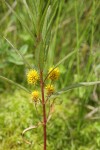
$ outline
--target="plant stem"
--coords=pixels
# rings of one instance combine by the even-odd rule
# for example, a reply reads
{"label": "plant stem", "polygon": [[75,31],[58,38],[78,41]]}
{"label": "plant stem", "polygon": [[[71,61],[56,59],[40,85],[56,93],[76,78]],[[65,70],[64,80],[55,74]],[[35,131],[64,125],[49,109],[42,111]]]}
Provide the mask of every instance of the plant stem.
{"label": "plant stem", "polygon": [[44,139],[44,149],[42,150],[46,150],[46,138],[47,140],[46,136],[47,138],[46,133],[46,106],[44,96],[44,88],[43,75],[43,71],[40,71],[40,81],[41,87],[42,99],[43,113],[43,125]]}

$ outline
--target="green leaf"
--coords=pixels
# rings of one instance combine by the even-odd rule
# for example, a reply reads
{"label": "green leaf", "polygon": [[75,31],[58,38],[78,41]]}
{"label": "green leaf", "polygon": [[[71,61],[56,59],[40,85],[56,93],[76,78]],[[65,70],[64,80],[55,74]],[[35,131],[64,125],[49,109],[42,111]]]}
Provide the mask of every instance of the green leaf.
{"label": "green leaf", "polygon": [[50,27],[56,14],[59,2],[57,1],[59,0],[55,1],[54,2],[51,8],[52,9],[49,22],[48,23],[47,29],[49,30]]}
{"label": "green leaf", "polygon": [[84,86],[89,86],[93,85],[100,84],[100,81],[96,81],[92,82],[82,82],[74,84],[64,88],[57,92],[52,95],[58,95],[63,94],[67,92],[76,88],[78,88]]}
{"label": "green leaf", "polygon": [[[43,27],[43,23],[44,24],[45,17],[47,13],[48,8],[50,4],[50,0],[48,0],[47,4],[46,5],[42,16],[40,22],[40,28],[44,28]],[[42,5],[43,5],[43,4],[42,3]],[[41,30],[42,30],[43,29],[41,29]]]}
{"label": "green leaf", "polygon": [[25,58],[18,49],[14,47],[14,46],[7,38],[3,37],[9,44],[13,49],[22,59],[24,63],[25,64],[30,68],[32,68],[26,60]]}
{"label": "green leaf", "polygon": [[36,28],[35,21],[37,20],[33,19],[33,15],[30,9],[27,4],[26,0],[23,0],[23,2],[25,6],[30,18],[35,31],[36,34]]}
{"label": "green leaf", "polygon": [[48,32],[50,30],[49,27],[50,28],[53,21],[53,19],[57,11],[56,19],[54,20],[56,20],[55,25],[55,33],[52,39],[51,43],[52,43],[49,48],[49,54],[47,55],[49,55],[48,59],[48,63],[50,63],[48,66],[52,65],[54,60],[55,49],[56,45],[57,38],[58,28],[57,27],[59,23],[61,11],[62,10],[62,6],[63,0],[61,1],[52,1],[54,2],[52,6],[52,11],[50,20],[48,25]]}
{"label": "green leaf", "polygon": [[30,91],[21,85],[7,78],[0,75],[0,79],[8,82],[20,88],[21,89],[22,89],[27,92],[30,93]]}
{"label": "green leaf", "polygon": [[12,51],[8,57],[8,62],[15,63],[13,64],[20,65],[24,65],[23,61],[22,60],[16,53],[13,52]]}
{"label": "green leaf", "polygon": [[28,45],[23,45],[19,50],[22,55],[25,55],[28,50]]}
{"label": "green leaf", "polygon": [[47,10],[47,11],[44,21],[42,32],[42,37],[45,42],[45,40],[47,32],[47,28],[50,17],[51,11],[51,6],[49,6]]}
{"label": "green leaf", "polygon": [[24,56],[26,57],[24,58],[33,58],[33,54],[28,54]]}

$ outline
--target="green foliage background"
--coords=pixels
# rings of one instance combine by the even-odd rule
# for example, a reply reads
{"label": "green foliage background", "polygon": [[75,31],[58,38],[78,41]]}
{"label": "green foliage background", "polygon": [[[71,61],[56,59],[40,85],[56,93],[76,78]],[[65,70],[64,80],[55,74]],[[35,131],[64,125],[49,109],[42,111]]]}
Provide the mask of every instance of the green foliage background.
{"label": "green foliage background", "polygon": [[[32,0],[26,1],[30,10],[29,12],[26,4],[25,6],[25,0],[19,0],[15,1],[9,0],[8,4],[13,8],[14,12],[11,11],[11,8],[6,5],[5,0],[0,0],[0,75],[8,78],[30,89],[26,82],[27,63],[25,65],[22,59],[14,50],[14,48],[3,38],[6,37],[14,45],[24,57],[26,61],[34,67],[39,60],[43,61],[44,55],[42,54],[41,57],[37,56],[42,49],[42,53],[45,47],[45,58],[47,55],[45,69],[46,71],[50,66],[54,65],[66,56],[72,51],[76,50],[76,53],[74,54],[60,65],[59,66],[61,73],[60,78],[57,83],[57,89],[63,88],[71,84],[79,82],[98,81],[100,73],[100,37],[99,39],[100,27],[99,23],[100,21],[100,2],[97,0],[59,0],[50,1],[38,0]],[[48,125],[48,150],[100,150],[100,109],[99,111],[100,103],[100,87],[96,85],[89,87],[84,87],[70,91],[62,96],[56,102],[55,111]],[[23,142],[21,134],[23,130],[33,124],[37,124],[38,120],[37,115],[33,104],[30,99],[30,95],[10,84],[0,79],[0,150],[25,150],[23,149],[32,150],[41,150],[43,142],[42,139],[42,127],[27,133],[26,137],[32,141],[32,147]],[[42,33],[43,41],[36,45],[35,37],[38,37],[39,33]],[[49,4],[51,4],[51,8],[49,8]],[[26,26],[28,27],[28,32],[26,27]]]}

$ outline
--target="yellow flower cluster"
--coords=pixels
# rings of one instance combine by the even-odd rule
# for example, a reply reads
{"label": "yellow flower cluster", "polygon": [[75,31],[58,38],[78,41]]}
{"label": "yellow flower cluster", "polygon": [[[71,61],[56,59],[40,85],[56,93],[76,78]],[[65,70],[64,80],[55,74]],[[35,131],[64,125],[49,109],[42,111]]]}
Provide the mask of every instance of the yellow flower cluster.
{"label": "yellow flower cluster", "polygon": [[55,90],[53,85],[49,84],[46,86],[47,94],[48,96],[52,95],[54,93],[54,89]]}
{"label": "yellow flower cluster", "polygon": [[35,85],[39,79],[39,76],[37,71],[33,69],[34,70],[30,70],[27,75],[27,80],[29,84],[34,84]]}
{"label": "yellow flower cluster", "polygon": [[[29,70],[29,72],[27,74],[27,80],[29,84],[36,85],[37,81],[39,80],[39,76],[38,72],[34,69],[33,69]],[[48,80],[49,78],[52,82],[58,79],[60,74],[59,68],[57,67],[58,68],[53,68],[53,67],[49,69],[48,74]],[[45,86],[47,96],[50,96],[54,93],[55,89],[53,84],[47,84],[46,88]],[[36,102],[39,100],[39,91],[35,90],[31,93],[32,97],[32,101],[33,99],[35,103]]]}
{"label": "yellow flower cluster", "polygon": [[49,75],[48,74],[48,79],[51,79],[53,81],[58,79],[60,74],[59,68],[53,68],[55,69],[51,68],[50,68],[48,73]]}
{"label": "yellow flower cluster", "polygon": [[36,103],[39,99],[39,92],[37,91],[33,91],[32,94],[32,101],[33,99]]}

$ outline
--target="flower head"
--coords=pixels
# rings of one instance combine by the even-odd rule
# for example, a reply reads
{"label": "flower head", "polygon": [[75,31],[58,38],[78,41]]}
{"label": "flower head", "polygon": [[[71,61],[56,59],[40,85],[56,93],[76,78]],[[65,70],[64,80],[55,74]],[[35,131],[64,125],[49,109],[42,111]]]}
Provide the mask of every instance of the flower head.
{"label": "flower head", "polygon": [[54,89],[55,90],[53,85],[49,84],[46,86],[47,94],[48,96],[52,95],[54,93]]}
{"label": "flower head", "polygon": [[33,99],[36,103],[38,101],[39,97],[39,91],[33,91],[31,95],[32,95],[32,101]]}
{"label": "flower head", "polygon": [[27,75],[27,80],[29,84],[34,84],[35,85],[39,79],[39,76],[37,71],[35,70],[30,70]]}
{"label": "flower head", "polygon": [[53,81],[58,79],[60,74],[59,68],[54,68],[56,69],[50,68],[48,74],[49,72],[48,78],[52,80]]}

